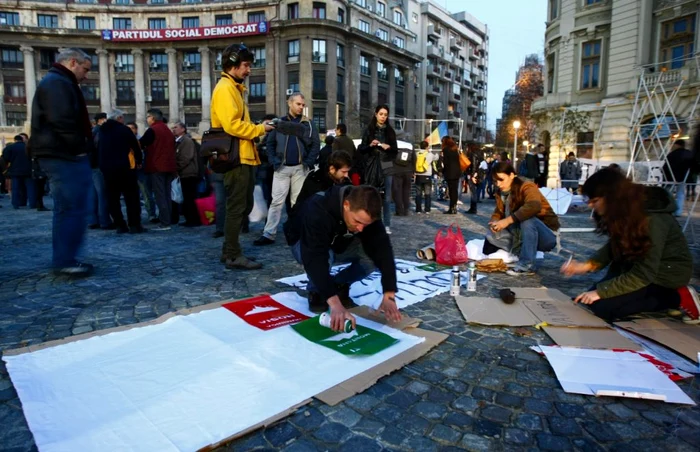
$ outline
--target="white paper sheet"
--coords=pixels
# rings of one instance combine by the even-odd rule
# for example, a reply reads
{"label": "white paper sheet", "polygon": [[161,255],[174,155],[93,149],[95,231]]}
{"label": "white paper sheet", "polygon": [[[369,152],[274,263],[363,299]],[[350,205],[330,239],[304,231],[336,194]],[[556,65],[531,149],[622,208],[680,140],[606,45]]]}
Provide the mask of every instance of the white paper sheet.
{"label": "white paper sheet", "polygon": [[[277,414],[408,349],[424,340],[364,319],[357,322],[396,337],[400,342],[375,355],[367,357],[349,357],[309,342],[289,327],[264,331],[249,325],[224,307],[194,314],[174,317],[162,323],[91,338],[20,355],[3,357],[38,448],[42,451],[192,451],[224,439]],[[283,293],[272,296],[275,300],[308,315],[306,300],[293,293]]]}
{"label": "white paper sheet", "polygon": [[[502,259],[504,263],[509,264],[519,262],[519,257],[504,250],[498,250],[497,252],[487,255],[483,254],[482,250],[483,250],[485,239],[472,239],[467,242],[467,251],[469,259],[479,261],[486,259]],[[544,253],[538,250],[536,254],[536,259],[544,259]]]}
{"label": "white paper sheet", "polygon": [[663,373],[645,359],[634,352],[619,352],[608,350],[596,350],[551,346],[540,346],[555,372],[559,381],[566,392],[590,395],[612,395],[635,398],[658,399],[662,398],[669,403],[696,405],[687,395]]}

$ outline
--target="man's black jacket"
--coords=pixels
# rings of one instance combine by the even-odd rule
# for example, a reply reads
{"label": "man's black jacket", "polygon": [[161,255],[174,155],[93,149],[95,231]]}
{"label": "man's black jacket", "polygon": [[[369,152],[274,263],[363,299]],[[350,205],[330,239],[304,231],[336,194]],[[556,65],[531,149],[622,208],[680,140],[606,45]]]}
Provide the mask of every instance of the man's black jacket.
{"label": "man's black jacket", "polygon": [[393,250],[384,226],[381,220],[377,220],[357,234],[349,233],[343,218],[343,200],[351,187],[343,186],[335,186],[322,194],[315,194],[303,205],[295,223],[300,238],[301,258],[308,277],[315,285],[323,301],[337,294],[337,288],[330,274],[329,251],[339,254],[345,251],[353,240],[359,239],[365,252],[379,270],[382,276],[381,280],[384,291],[397,291],[396,272]]}
{"label": "man's black jacket", "polygon": [[143,160],[140,144],[131,130],[125,125],[115,120],[109,119],[100,127],[100,138],[98,143],[99,155],[98,161],[100,169],[104,172],[116,172],[130,169],[129,152],[133,151],[136,165],[141,165]]}

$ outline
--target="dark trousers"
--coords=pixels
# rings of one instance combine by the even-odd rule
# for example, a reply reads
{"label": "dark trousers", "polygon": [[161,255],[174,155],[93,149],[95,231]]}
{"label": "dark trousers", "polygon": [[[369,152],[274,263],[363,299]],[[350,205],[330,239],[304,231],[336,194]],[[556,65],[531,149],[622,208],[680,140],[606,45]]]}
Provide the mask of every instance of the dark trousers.
{"label": "dark trousers", "polygon": [[423,200],[425,200],[424,212],[431,212],[432,179],[430,176],[421,176],[417,175],[415,183],[416,187],[416,212],[421,212],[423,208]]}
{"label": "dark trousers", "polygon": [[243,219],[249,215],[253,207],[253,195],[255,183],[255,167],[243,164],[224,174],[224,184],[226,191],[226,198],[225,237],[222,249],[222,253],[230,259],[234,259],[243,254],[239,241],[239,236]]}
{"label": "dark trousers", "polygon": [[103,171],[106,188],[109,213],[117,227],[126,226],[122,212],[120,199],[123,194],[127,212],[128,224],[130,228],[141,226],[141,211],[139,193],[138,178],[135,170],[125,169],[126,170],[108,171]]}
{"label": "dark trousers", "polygon": [[27,205],[32,209],[36,207],[35,185],[33,179],[29,176],[11,176],[11,183],[12,189],[11,198],[11,202],[14,208],[18,208]]}
{"label": "dark trousers", "polygon": [[401,174],[393,176],[392,195],[395,205],[395,211],[397,215],[402,216],[408,215],[408,210],[410,206],[410,191],[412,179],[412,174]]}
{"label": "dark trousers", "polygon": [[467,183],[469,188],[470,196],[470,210],[476,210],[477,208],[478,196],[478,191],[477,186],[473,181],[471,177],[467,177]]}
{"label": "dark trousers", "polygon": [[171,173],[153,173],[149,175],[152,183],[152,187],[158,209],[159,219],[162,226],[169,226],[171,222],[172,203],[171,198],[171,183],[175,176]]}
{"label": "dark trousers", "polygon": [[184,201],[180,207],[185,219],[186,225],[200,225],[199,216],[195,201],[197,194],[197,188],[200,180],[196,177],[189,178],[180,178]]}
{"label": "dark trousers", "polygon": [[642,312],[647,312],[665,310],[679,307],[680,301],[680,296],[677,290],[668,288],[654,284],[651,284],[643,288],[630,293],[609,298],[601,299],[588,306],[595,315],[609,322],[624,318]]}
{"label": "dark trousers", "polygon": [[42,177],[41,178],[37,178],[33,181],[35,186],[36,196],[36,208],[45,208],[43,198],[45,195],[46,182],[46,178]]}
{"label": "dark trousers", "polygon": [[459,179],[449,179],[447,181],[449,197],[450,204],[449,205],[449,209],[456,209],[458,199],[459,199],[458,189],[459,187]]}

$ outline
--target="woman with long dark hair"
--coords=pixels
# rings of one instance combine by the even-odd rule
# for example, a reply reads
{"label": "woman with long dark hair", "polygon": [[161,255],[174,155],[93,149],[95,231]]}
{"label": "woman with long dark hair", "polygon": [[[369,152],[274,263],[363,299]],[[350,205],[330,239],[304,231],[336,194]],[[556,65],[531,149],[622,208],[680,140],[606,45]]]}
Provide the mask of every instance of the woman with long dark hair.
{"label": "woman with long dark hair", "polygon": [[365,156],[365,164],[364,183],[375,187],[383,192],[383,220],[387,233],[390,233],[391,213],[391,200],[393,176],[392,172],[393,162],[398,152],[396,133],[388,121],[389,115],[389,106],[378,104],[368,126],[363,132],[361,143],[357,148],[358,152]]}
{"label": "woman with long dark hair", "polygon": [[500,249],[519,254],[519,260],[515,267],[507,271],[510,276],[532,275],[536,269],[535,260],[537,251],[548,252],[556,246],[556,237],[554,231],[559,229],[559,220],[547,200],[533,182],[521,180],[510,162],[500,162],[493,168],[493,179],[497,188],[496,199],[496,207],[489,223],[490,230],[487,234],[483,252],[488,255]]}
{"label": "woman with long dark hair", "polygon": [[459,149],[457,143],[449,136],[442,137],[443,171],[443,177],[447,183],[448,187],[449,201],[449,207],[445,214],[457,214],[457,204],[459,197],[458,189],[459,187],[459,180],[462,174],[459,159]]}
{"label": "woman with long dark hair", "polygon": [[609,266],[607,275],[590,290],[579,295],[574,301],[588,305],[594,314],[609,322],[641,312],[681,307],[689,317],[687,321],[697,321],[699,305],[697,295],[691,287],[687,287],[692,273],[692,259],[686,240],[680,227],[673,215],[676,206],[674,201],[664,189],[659,187],[647,187],[633,183],[617,170],[605,168],[593,174],[583,185],[582,191],[594,213],[598,233],[608,236],[608,242],[586,262],[573,261],[562,266],[561,271],[566,277],[601,270]]}

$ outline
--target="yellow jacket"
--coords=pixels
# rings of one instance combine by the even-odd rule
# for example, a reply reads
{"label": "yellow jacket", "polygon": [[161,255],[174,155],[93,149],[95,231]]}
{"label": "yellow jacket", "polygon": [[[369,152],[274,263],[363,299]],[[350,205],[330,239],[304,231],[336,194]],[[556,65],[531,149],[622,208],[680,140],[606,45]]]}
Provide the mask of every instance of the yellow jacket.
{"label": "yellow jacket", "polygon": [[222,77],[217,84],[213,92],[210,107],[212,128],[223,128],[225,132],[240,139],[240,159],[242,164],[251,165],[260,165],[260,159],[255,145],[252,140],[265,134],[264,124],[256,125],[250,122],[250,118],[248,110],[244,104],[243,94],[246,89],[244,85],[237,82],[228,74],[222,72]]}

